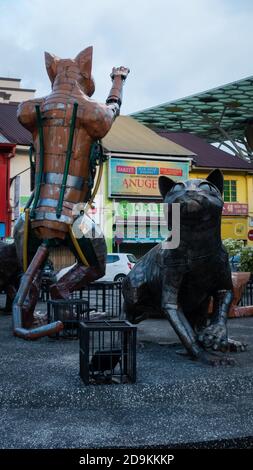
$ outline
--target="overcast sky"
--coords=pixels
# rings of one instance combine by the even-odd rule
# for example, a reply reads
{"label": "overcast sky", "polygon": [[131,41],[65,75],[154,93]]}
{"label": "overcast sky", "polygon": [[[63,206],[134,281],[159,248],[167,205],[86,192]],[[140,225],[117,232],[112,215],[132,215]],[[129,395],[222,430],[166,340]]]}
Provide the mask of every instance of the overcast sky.
{"label": "overcast sky", "polygon": [[39,97],[50,92],[50,84],[44,66],[44,50],[53,53],[63,58],[74,58],[79,51],[90,45],[94,45],[93,66],[93,73],[96,83],[95,99],[104,102],[110,87],[110,72],[113,65],[124,65],[129,67],[131,71],[125,86],[122,112],[126,114],[185,96],[249,76],[253,74],[253,0],[81,0],[0,0],[0,76],[22,78],[22,87],[35,88]]}

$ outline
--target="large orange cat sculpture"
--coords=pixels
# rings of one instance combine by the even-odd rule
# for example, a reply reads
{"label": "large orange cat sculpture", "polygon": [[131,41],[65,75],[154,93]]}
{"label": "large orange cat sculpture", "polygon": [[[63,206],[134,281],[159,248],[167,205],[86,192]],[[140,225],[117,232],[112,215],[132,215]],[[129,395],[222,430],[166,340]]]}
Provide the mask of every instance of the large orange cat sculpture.
{"label": "large orange cat sculpture", "polygon": [[95,147],[99,160],[99,139],[103,138],[111,128],[113,122],[119,113],[122,100],[123,84],[129,72],[125,67],[112,68],[112,87],[105,104],[101,104],[91,99],[95,86],[91,73],[93,47],[88,47],[77,55],[75,59],[62,59],[45,52],[45,57],[47,72],[52,84],[52,91],[48,96],[23,102],[18,109],[18,118],[21,124],[32,133],[35,158],[35,180],[33,201],[16,225],[14,236],[19,257],[24,266],[24,272],[19,289],[13,304],[13,312],[14,334],[25,339],[32,339],[51,334],[62,329],[62,322],[57,322],[31,329],[33,322],[33,312],[38,296],[38,286],[41,268],[48,256],[51,247],[66,245],[72,250],[79,262],[52,287],[51,292],[53,298],[68,298],[71,292],[104,275],[106,252],[106,248],[103,236],[90,240],[84,236],[76,237],[73,225],[78,217],[74,209],[78,204],[86,202],[90,199],[92,186],[94,182],[94,167],[91,169],[91,155]]}

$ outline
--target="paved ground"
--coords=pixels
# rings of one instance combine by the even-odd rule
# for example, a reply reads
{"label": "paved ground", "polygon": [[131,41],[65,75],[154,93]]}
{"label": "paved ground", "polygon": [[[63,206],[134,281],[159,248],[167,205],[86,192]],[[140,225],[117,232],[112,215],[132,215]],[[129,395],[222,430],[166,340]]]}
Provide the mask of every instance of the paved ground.
{"label": "paved ground", "polygon": [[232,367],[211,368],[191,361],[176,354],[178,348],[177,341],[166,320],[156,320],[143,322],[139,327],[139,342],[137,358],[137,383],[133,385],[117,385],[85,386],[79,378],[79,341],[55,340],[44,338],[35,342],[28,342],[13,337],[11,330],[11,316],[0,315],[0,448],[55,448],[120,447],[192,445],[198,448],[198,443],[216,440],[215,447],[224,446],[224,439],[233,439],[241,445],[250,446],[253,433],[253,318],[230,320],[229,329],[233,337],[246,340],[250,345],[249,351],[237,356],[238,365]]}

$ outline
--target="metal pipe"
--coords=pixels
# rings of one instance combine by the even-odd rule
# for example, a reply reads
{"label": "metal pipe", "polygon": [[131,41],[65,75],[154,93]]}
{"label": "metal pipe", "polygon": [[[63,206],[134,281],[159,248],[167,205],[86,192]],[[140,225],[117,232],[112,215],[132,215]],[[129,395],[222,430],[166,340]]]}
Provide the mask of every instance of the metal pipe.
{"label": "metal pipe", "polygon": [[25,203],[24,211],[27,209],[29,209],[33,201],[34,197],[34,191],[32,191],[32,192],[26,204]]}
{"label": "metal pipe", "polygon": [[54,322],[50,324],[41,326],[33,329],[29,329],[23,328],[22,309],[27,295],[31,286],[32,282],[34,278],[41,266],[48,256],[49,252],[46,242],[43,242],[38,249],[34,257],[27,270],[24,274],[22,278],[20,286],[13,303],[13,335],[29,340],[33,340],[44,336],[48,336],[58,332],[63,329],[63,325],[61,321]]}
{"label": "metal pipe", "polygon": [[76,101],[73,106],[73,110],[71,122],[70,127],[70,131],[67,150],[66,154],[66,158],[64,171],[63,178],[60,191],[59,199],[56,211],[56,215],[59,219],[61,215],[63,202],[66,186],[70,163],[72,151],[73,141],[74,137],[75,125],[77,113],[78,104]]}
{"label": "metal pipe", "polygon": [[26,272],[28,265],[28,240],[29,222],[29,209],[25,209],[25,216],[24,227],[23,246],[23,268],[24,272]]}
{"label": "metal pipe", "polygon": [[38,172],[36,176],[35,190],[33,207],[31,211],[30,217],[33,218],[34,216],[35,210],[37,206],[40,195],[40,192],[42,180],[44,164],[44,141],[43,134],[42,119],[40,111],[40,107],[39,105],[35,105],[36,114],[37,120],[37,124],[39,136],[39,142],[40,146],[39,153],[40,153],[39,168]]}
{"label": "metal pipe", "polygon": [[89,205],[91,205],[96,195],[101,182],[103,171],[103,163],[101,160],[99,167],[99,171],[96,183],[95,182],[95,187],[88,202]]}

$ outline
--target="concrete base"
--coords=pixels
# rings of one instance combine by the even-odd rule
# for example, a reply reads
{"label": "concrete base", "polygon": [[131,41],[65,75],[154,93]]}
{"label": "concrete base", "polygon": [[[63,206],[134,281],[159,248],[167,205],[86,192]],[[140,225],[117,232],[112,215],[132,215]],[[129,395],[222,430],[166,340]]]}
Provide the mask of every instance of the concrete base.
{"label": "concrete base", "polygon": [[226,447],[236,447],[238,442],[247,447],[251,446],[253,433],[253,318],[234,319],[229,321],[230,336],[249,342],[249,350],[236,356],[238,364],[232,367],[211,368],[177,355],[178,341],[166,320],[150,320],[140,324],[137,359],[137,383],[133,385],[117,385],[85,386],[79,378],[79,341],[43,339],[33,342],[28,342],[12,336],[11,317],[0,314],[0,448],[54,448],[159,447],[189,446],[197,448],[205,446]]}

